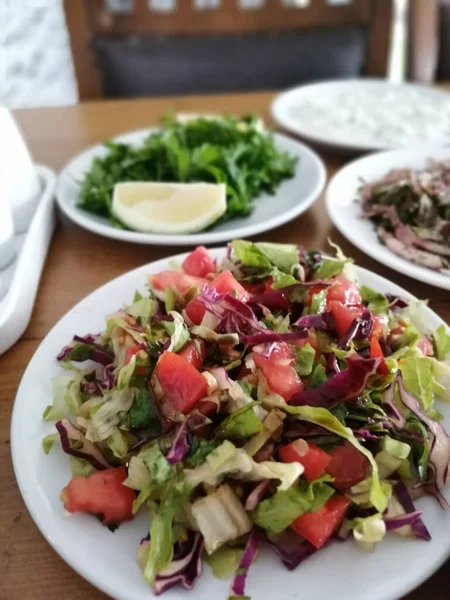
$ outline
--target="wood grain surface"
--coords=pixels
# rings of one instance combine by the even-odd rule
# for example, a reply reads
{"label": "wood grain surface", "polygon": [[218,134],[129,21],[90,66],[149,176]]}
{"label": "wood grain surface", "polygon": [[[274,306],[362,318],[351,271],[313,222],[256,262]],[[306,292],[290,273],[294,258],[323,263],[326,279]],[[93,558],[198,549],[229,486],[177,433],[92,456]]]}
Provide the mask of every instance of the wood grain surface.
{"label": "wood grain surface", "polygon": [[[107,598],[87,583],[59,558],[35,526],[23,502],[14,477],[10,453],[10,422],[15,394],[24,370],[40,342],[61,317],[78,301],[104,283],[129,270],[149,262],[187,249],[136,245],[115,241],[89,233],[60,217],[47,260],[30,324],[20,341],[0,359],[0,600],[99,600]],[[270,123],[269,107],[274,94],[269,93],[249,94],[88,103],[73,107],[19,111],[16,115],[36,161],[58,169],[75,154],[92,144],[128,130],[155,125],[167,111],[223,112],[240,114],[256,112]],[[345,253],[354,257],[357,263],[394,281],[416,295],[430,300],[430,307],[449,323],[450,319],[449,292],[415,281],[376,262],[358,251],[334,229],[327,215],[322,197],[308,212],[290,223],[256,238],[274,241],[303,243],[307,248],[325,248],[328,235],[342,247]],[[449,562],[419,589],[407,596],[407,600],[449,600]],[[324,154],[329,177],[344,164],[345,158]],[[408,565],[403,565],[399,557],[399,568],[408,569]],[[298,574],[301,583],[301,569]]]}

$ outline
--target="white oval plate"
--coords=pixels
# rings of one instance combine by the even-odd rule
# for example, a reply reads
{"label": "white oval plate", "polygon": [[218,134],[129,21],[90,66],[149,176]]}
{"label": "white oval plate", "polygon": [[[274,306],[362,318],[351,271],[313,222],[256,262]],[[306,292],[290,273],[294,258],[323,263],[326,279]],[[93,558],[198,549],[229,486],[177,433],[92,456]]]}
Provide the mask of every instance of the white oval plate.
{"label": "white oval plate", "polygon": [[422,145],[415,147],[380,153],[365,157],[352,162],[340,170],[330,181],[326,194],[326,206],[330,217],[334,224],[345,237],[361,250],[373,258],[393,269],[420,281],[445,289],[450,290],[450,270],[438,272],[416,264],[395,254],[379,241],[372,221],[360,218],[361,207],[358,198],[358,193],[362,180],[369,182],[379,180],[393,168],[422,168],[426,166],[429,159],[444,160],[450,159],[450,147],[441,147],[434,145]]}
{"label": "white oval plate", "polygon": [[[141,512],[133,522],[123,524],[113,535],[91,516],[79,514],[67,515],[59,498],[61,490],[70,479],[69,459],[56,444],[47,457],[41,447],[42,437],[55,430],[50,424],[42,421],[42,414],[51,398],[51,377],[62,373],[54,357],[75,333],[98,332],[104,328],[104,317],[132,299],[135,288],[145,292],[146,274],[169,268],[167,258],[136,269],[108,283],[88,296],[66,314],[44,339],[29,364],[21,382],[15,402],[12,420],[11,437],[13,463],[20,490],[30,513],[42,533],[60,556],[82,576],[107,594],[120,600],[149,600],[153,595],[145,583],[136,561],[136,550],[140,540],[149,530],[149,517]],[[364,552],[351,543],[335,542],[309,559],[294,572],[288,572],[269,549],[264,549],[248,576],[248,593],[253,599],[290,600],[310,597],[337,600],[394,600],[407,593],[431,575],[444,561],[450,553],[450,514],[443,511],[434,498],[424,498],[416,503],[433,538],[430,543],[389,535],[374,554]],[[230,583],[216,580],[205,564],[204,572],[192,593],[175,587],[164,594],[164,599],[227,600]],[[389,281],[359,267],[358,273],[362,283],[383,292],[412,297],[409,293]],[[436,328],[444,322],[430,309],[425,308],[429,316],[430,327]],[[443,405],[439,408],[445,414],[444,425],[450,431],[450,405]],[[224,256],[224,248],[212,250],[213,257]],[[181,262],[185,255],[173,257]]]}
{"label": "white oval plate", "polygon": [[[298,158],[294,177],[283,181],[274,195],[262,195],[253,202],[254,209],[251,215],[232,220],[221,224],[208,231],[182,235],[172,235],[136,232],[113,227],[106,218],[88,212],[77,206],[80,187],[79,182],[90,167],[94,157],[105,155],[106,151],[102,144],[92,147],[70,161],[63,169],[59,177],[56,191],[57,201],[62,211],[77,224],[95,233],[112,238],[136,243],[160,245],[186,245],[213,244],[221,242],[227,242],[231,239],[248,237],[277,227],[293,219],[308,209],[319,196],[325,186],[326,174],[324,164],[318,156],[306,146],[281,134],[274,134],[275,142],[278,149]],[[156,129],[146,129],[128,133],[115,138],[114,141],[139,145],[145,137]]]}
{"label": "white oval plate", "polygon": [[448,93],[432,88],[416,84],[397,84],[375,79],[353,79],[355,80],[328,81],[298,87],[287,91],[277,96],[272,105],[272,114],[277,123],[284,128],[314,144],[319,144],[354,153],[358,153],[395,148],[421,143],[450,143],[450,97]]}

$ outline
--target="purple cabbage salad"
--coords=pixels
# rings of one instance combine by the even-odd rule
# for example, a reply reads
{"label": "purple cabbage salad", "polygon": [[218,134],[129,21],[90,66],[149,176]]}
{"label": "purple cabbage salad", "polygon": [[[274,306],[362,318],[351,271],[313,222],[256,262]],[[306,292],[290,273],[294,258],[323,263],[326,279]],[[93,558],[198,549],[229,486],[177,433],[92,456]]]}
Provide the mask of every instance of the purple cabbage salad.
{"label": "purple cabbage salad", "polygon": [[388,295],[359,283],[353,264],[337,246],[335,256],[290,244],[254,243],[235,239],[222,260],[212,260],[205,248],[197,248],[180,266],[149,276],[147,294],[136,293],[131,304],[106,317],[106,329],[98,334],[75,335],[57,356],[63,372],[52,381],[53,401],[44,412],[43,420],[56,422],[56,430],[42,441],[46,454],[56,441],[69,457],[72,477],[60,495],[67,511],[92,513],[92,528],[102,526],[94,516],[113,529],[147,510],[150,524],[136,552],[144,578],[157,596],[175,585],[191,591],[208,565],[217,577],[230,577],[230,599],[247,598],[252,579],[251,566],[260,551],[273,551],[290,571],[331,543],[355,543],[364,550],[373,550],[388,535],[400,535],[427,542],[432,538],[415,499],[428,493],[447,511],[445,491],[450,459],[450,440],[440,420],[439,401],[450,401],[450,334],[444,325],[431,332],[424,303]]}

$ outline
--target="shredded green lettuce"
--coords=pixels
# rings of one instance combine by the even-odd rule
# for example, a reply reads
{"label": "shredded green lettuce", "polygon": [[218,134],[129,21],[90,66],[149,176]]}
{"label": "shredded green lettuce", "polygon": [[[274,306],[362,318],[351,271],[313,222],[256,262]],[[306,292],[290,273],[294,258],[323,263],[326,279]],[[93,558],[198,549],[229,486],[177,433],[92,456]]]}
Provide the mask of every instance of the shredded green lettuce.
{"label": "shredded green lettuce", "polygon": [[181,314],[172,310],[169,314],[173,317],[173,321],[162,321],[162,323],[171,338],[170,344],[168,350],[172,352],[177,352],[183,348],[190,338],[190,333]]}
{"label": "shredded green lettuce", "polygon": [[447,356],[450,352],[450,335],[445,325],[441,325],[433,334],[436,356],[439,361],[446,361]]}
{"label": "shredded green lettuce", "polygon": [[209,555],[205,552],[203,556],[204,561],[209,564],[215,577],[219,579],[227,579],[231,577],[236,570],[242,557],[244,550],[242,547],[226,545],[219,549],[211,555]]}
{"label": "shredded green lettuce", "polygon": [[384,537],[386,533],[386,526],[381,514],[377,513],[378,514],[363,518],[355,518],[351,523],[354,538],[357,544],[362,548],[369,551],[373,550],[375,544],[381,541]]}
{"label": "shredded green lettuce", "polygon": [[422,356],[417,353],[411,353],[409,356],[399,360],[398,365],[401,372],[406,390],[417,399],[422,409],[426,414],[435,418],[438,414],[434,405],[434,361],[431,357]]}
{"label": "shredded green lettuce", "polygon": [[174,471],[172,466],[165,458],[157,444],[153,444],[151,447],[141,452],[139,455],[150,474],[150,479],[153,485],[158,485],[166,483],[173,477]]}
{"label": "shredded green lettuce", "polygon": [[264,428],[262,423],[255,413],[254,407],[259,405],[257,401],[252,403],[248,404],[234,412],[223,421],[217,430],[216,435],[217,439],[240,439],[249,437],[259,432]]}
{"label": "shredded green lettuce", "polygon": [[358,450],[367,457],[372,468],[372,482],[370,494],[370,500],[373,506],[380,512],[384,512],[387,506],[387,498],[381,487],[378,472],[378,467],[371,452],[364,447],[356,438],[351,430],[343,425],[337,418],[332,415],[330,411],[324,408],[318,408],[307,406],[302,406],[294,407],[287,404],[281,408],[292,415],[295,415],[301,420],[313,423],[322,427],[349,441]]}
{"label": "shredded green lettuce", "polygon": [[137,390],[133,388],[127,388],[125,389],[118,389],[107,392],[104,397],[105,401],[92,416],[90,424],[90,430],[86,437],[91,441],[100,442],[108,438],[114,431],[130,408],[134,400]]}
{"label": "shredded green lettuce", "polygon": [[55,441],[59,439],[60,437],[58,433],[53,433],[55,434],[50,434],[43,438],[42,442],[42,446],[45,453],[46,454],[48,455]]}
{"label": "shredded green lettuce", "polygon": [[297,518],[305,512],[314,512],[320,509],[334,493],[334,489],[324,482],[319,480],[318,482],[310,482],[302,481],[297,485],[292,487],[285,491],[279,491],[272,497],[262,501],[252,515],[253,521],[259,526],[274,533],[279,533],[288,527]]}
{"label": "shredded green lettuce", "polygon": [[127,438],[124,433],[120,429],[116,428],[107,439],[107,444],[109,448],[112,452],[115,457],[119,459],[123,459],[127,454],[129,450],[129,446]]}
{"label": "shredded green lettuce", "polygon": [[141,297],[136,297],[135,293],[135,299],[132,305],[127,306],[126,309],[127,313],[138,320],[141,325],[146,325],[149,321],[151,317],[157,309],[157,303],[152,299],[148,297],[143,297],[139,295]]}
{"label": "shredded green lettuce", "polygon": [[308,310],[308,314],[316,314],[324,312],[326,310],[327,302],[327,290],[325,289],[320,292],[312,295],[311,304]]}
{"label": "shredded green lettuce", "polygon": [[71,471],[73,477],[78,476],[82,476],[87,477],[91,475],[95,470],[93,466],[89,462],[84,459],[70,455],[69,460]]}
{"label": "shredded green lettuce", "polygon": [[180,476],[170,482],[158,507],[153,510],[151,522],[150,533],[151,542],[149,556],[144,568],[144,576],[145,580],[148,584],[152,584],[158,574],[163,570],[168,567],[172,560],[174,539],[173,530],[173,522],[175,517],[187,501],[191,492],[191,488],[183,478]]}
{"label": "shredded green lettuce", "polygon": [[52,379],[52,383],[53,405],[46,408],[43,415],[44,420],[51,421],[56,421],[67,417],[71,415],[75,416],[78,415],[80,407],[85,399],[81,391],[80,385],[82,376],[80,372],[75,372],[70,375],[61,375]]}
{"label": "shredded green lettuce", "polygon": [[377,314],[382,314],[387,312],[389,305],[389,301],[387,297],[381,293],[374,290],[366,286],[361,285],[359,289],[361,296],[363,302],[367,304],[370,311]]}
{"label": "shredded green lettuce", "polygon": [[308,343],[301,347],[295,346],[296,357],[296,361],[294,367],[297,373],[302,377],[310,375],[313,369],[315,358],[315,351],[313,347]]}
{"label": "shredded green lettuce", "polygon": [[[253,243],[242,240],[236,240],[230,243],[233,251],[237,259],[246,265],[259,268],[263,271],[267,271],[274,267],[286,274],[290,275],[292,270],[299,262],[298,250],[296,245],[292,244],[279,244],[267,242]],[[294,279],[294,283],[298,281]]]}

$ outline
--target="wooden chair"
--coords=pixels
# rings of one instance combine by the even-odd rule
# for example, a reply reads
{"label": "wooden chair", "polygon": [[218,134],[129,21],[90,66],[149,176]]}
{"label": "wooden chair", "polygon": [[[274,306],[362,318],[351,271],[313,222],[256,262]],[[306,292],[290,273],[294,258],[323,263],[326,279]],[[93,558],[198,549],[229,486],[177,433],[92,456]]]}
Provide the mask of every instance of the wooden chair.
{"label": "wooden chair", "polygon": [[450,0],[410,0],[409,49],[409,62],[408,66],[409,78],[424,83],[431,83],[437,81],[443,81],[450,82]]}
{"label": "wooden chair", "polygon": [[[104,0],[65,0],[66,15],[81,100],[93,99],[105,96],[156,95],[199,92],[230,91],[284,87],[310,80],[344,76],[351,77],[362,75],[385,77],[387,70],[393,9],[393,0],[354,0],[345,4],[332,5],[328,0],[312,0],[307,8],[286,7],[281,0],[264,0],[261,8],[242,10],[238,0],[223,0],[216,10],[197,10],[193,0],[177,0],[177,10],[169,13],[150,11],[147,0],[134,0],[134,10],[128,14],[116,14],[107,10]],[[138,85],[146,79],[146,85]]]}

